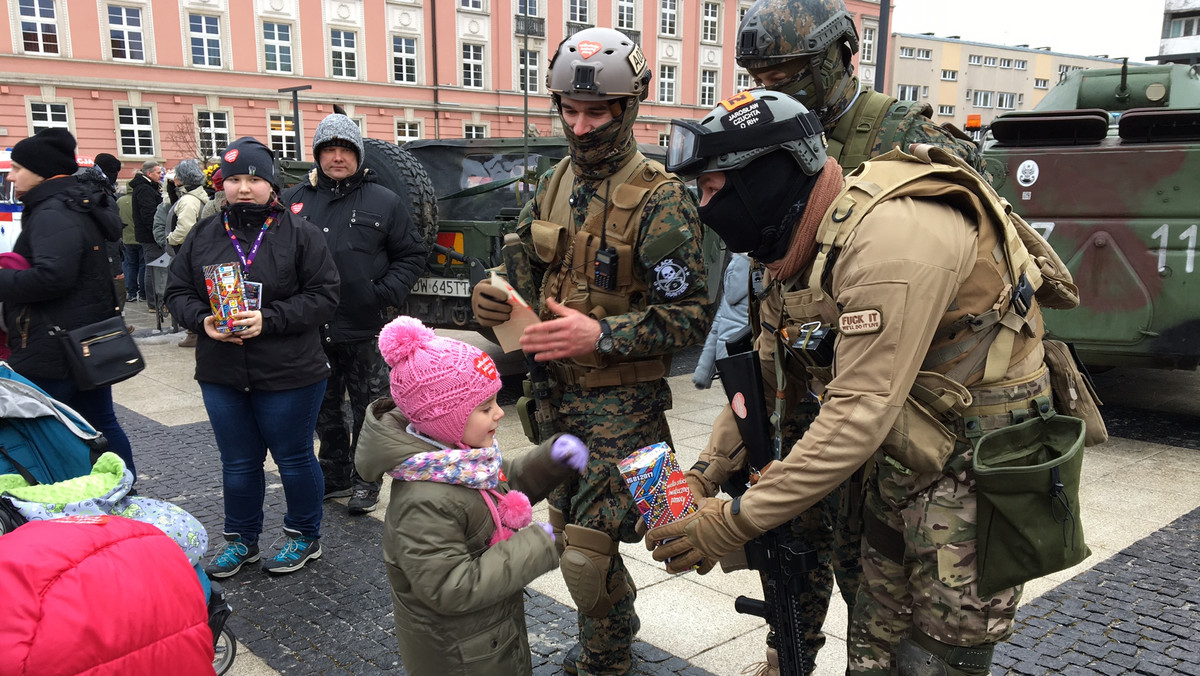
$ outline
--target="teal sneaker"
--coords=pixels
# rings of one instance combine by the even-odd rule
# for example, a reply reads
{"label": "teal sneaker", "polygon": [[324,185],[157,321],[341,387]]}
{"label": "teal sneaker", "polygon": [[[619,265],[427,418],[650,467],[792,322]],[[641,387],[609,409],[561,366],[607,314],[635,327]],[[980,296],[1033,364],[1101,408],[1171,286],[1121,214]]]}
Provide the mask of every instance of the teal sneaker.
{"label": "teal sneaker", "polygon": [[262,560],[262,567],[264,571],[274,574],[280,574],[293,572],[305,566],[308,561],[319,558],[322,554],[319,537],[304,536],[298,531],[285,527],[284,531],[286,539],[283,546],[277,554],[271,558]]}
{"label": "teal sneaker", "polygon": [[244,564],[256,562],[260,559],[259,545],[244,543],[240,534],[232,533],[222,533],[225,540],[225,546],[210,563],[205,566],[205,572],[210,578],[219,579],[230,577],[238,572]]}

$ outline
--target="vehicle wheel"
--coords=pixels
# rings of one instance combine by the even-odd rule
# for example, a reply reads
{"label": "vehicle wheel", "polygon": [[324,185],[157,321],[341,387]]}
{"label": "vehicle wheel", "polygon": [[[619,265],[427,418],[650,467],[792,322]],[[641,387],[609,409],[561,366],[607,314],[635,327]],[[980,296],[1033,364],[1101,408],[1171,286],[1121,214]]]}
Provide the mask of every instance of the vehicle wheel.
{"label": "vehicle wheel", "polygon": [[223,676],[231,667],[235,659],[237,650],[237,644],[236,639],[232,632],[228,627],[224,627],[216,643],[213,664],[214,670],[218,676]]}
{"label": "vehicle wheel", "polygon": [[410,152],[392,143],[379,139],[363,138],[365,154],[364,165],[377,175],[378,182],[396,193],[405,203],[410,205],[410,214],[428,250],[436,242],[438,210],[437,199],[432,182],[420,161]]}

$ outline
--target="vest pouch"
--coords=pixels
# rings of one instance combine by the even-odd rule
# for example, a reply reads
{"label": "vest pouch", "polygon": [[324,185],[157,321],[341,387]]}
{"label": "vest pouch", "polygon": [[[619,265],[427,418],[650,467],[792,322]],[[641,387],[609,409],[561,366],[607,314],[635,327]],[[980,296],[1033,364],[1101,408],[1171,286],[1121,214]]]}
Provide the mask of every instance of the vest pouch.
{"label": "vest pouch", "polygon": [[530,228],[530,232],[535,252],[539,260],[548,265],[555,265],[561,260],[566,251],[567,237],[567,231],[566,227],[552,222],[540,220],[532,220]]}
{"label": "vest pouch", "polygon": [[972,461],[976,480],[978,506],[977,525],[978,583],[980,595],[989,595],[1078,564],[1091,554],[1084,539],[1078,499],[1085,425],[1079,418],[1053,414],[1049,418],[1035,417],[1021,423],[986,433],[976,443]]}
{"label": "vest pouch", "polygon": [[910,394],[906,399],[899,415],[882,443],[881,450],[904,468],[917,473],[940,473],[954,448],[957,436],[937,419],[929,408],[918,401]]}
{"label": "vest pouch", "polygon": [[1106,426],[1098,408],[1101,403],[1088,378],[1083,375],[1068,345],[1060,341],[1045,339],[1043,343],[1045,354],[1045,362],[1049,370],[1055,410],[1060,413],[1082,419],[1085,425],[1084,445],[1089,447],[1103,443],[1108,439]]}

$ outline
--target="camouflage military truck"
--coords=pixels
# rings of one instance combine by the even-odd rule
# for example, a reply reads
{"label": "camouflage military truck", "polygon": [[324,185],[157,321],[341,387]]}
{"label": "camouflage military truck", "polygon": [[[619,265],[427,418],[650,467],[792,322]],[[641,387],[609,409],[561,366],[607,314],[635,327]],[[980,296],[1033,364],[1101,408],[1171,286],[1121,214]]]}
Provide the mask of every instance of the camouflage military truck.
{"label": "camouflage military truck", "polygon": [[[533,196],[537,176],[568,154],[565,137],[537,138],[451,139],[409,141],[402,147],[377,139],[364,139],[365,166],[376,173],[378,181],[412,204],[411,212],[430,250],[426,274],[418,280],[400,313],[414,316],[430,327],[480,331],[469,304],[472,286],[484,276],[487,269],[500,264],[500,249],[504,234],[515,230],[519,213],[525,202]],[[719,238],[706,232],[704,247],[706,264],[711,278],[719,280],[724,252]],[[281,166],[288,186],[302,179],[312,166],[308,162],[282,161]],[[666,149],[653,145],[641,145],[643,153],[661,161]],[[715,298],[719,284],[710,284],[711,295]]]}
{"label": "camouflage military truck", "polygon": [[1073,71],[1032,110],[1005,114],[994,120],[985,139],[983,151],[996,189],[1035,227],[1041,231],[1070,268],[1080,289],[1081,303],[1077,309],[1045,313],[1048,332],[1075,345],[1083,362],[1094,367],[1123,366],[1195,369],[1200,358],[1200,276],[1196,264],[1200,199],[1200,78],[1194,68],[1181,65],[1163,65]]}

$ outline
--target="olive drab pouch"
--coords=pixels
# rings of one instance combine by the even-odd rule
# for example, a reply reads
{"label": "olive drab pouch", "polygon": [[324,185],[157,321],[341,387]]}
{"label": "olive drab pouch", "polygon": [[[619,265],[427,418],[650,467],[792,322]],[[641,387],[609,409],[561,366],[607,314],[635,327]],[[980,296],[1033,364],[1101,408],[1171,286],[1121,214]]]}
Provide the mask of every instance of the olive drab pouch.
{"label": "olive drab pouch", "polygon": [[988,595],[1076,565],[1091,554],[1084,540],[1078,497],[1083,456],[1084,423],[1081,419],[1050,413],[1045,417],[1034,417],[1021,423],[986,433],[975,444],[973,463],[977,487],[978,586],[981,595]]}
{"label": "olive drab pouch", "polygon": [[946,426],[959,418],[972,401],[972,395],[960,384],[936,372],[920,371],[900,413],[881,445],[881,449],[889,458],[910,471],[919,473],[940,472],[954,449],[957,435]]}
{"label": "olive drab pouch", "polygon": [[1106,426],[1098,407],[1102,405],[1088,377],[1084,375],[1068,345],[1060,341],[1045,339],[1043,343],[1045,354],[1045,362],[1050,373],[1055,411],[1082,419],[1085,425],[1084,445],[1089,447],[1103,443],[1108,439]]}

